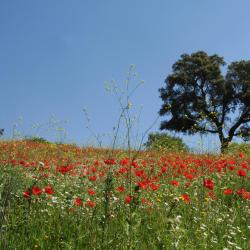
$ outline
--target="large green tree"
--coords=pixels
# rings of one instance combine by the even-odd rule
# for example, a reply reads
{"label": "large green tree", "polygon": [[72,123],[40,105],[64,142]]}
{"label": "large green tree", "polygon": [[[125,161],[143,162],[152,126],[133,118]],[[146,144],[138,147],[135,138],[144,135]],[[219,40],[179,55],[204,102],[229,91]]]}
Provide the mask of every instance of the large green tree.
{"label": "large green tree", "polygon": [[160,96],[163,102],[162,106],[159,112],[161,116],[166,116],[166,120],[162,121],[160,130],[172,130],[189,134],[202,133],[209,133],[218,134],[221,144],[221,150],[223,153],[235,136],[241,136],[243,140],[248,141],[250,136],[250,61],[243,60],[234,62],[228,65],[227,70],[224,76],[221,69],[225,64],[224,59],[216,54],[210,56],[202,50],[192,54],[183,54],[179,60],[172,65],[172,73],[168,75],[165,81],[166,86],[160,89]]}

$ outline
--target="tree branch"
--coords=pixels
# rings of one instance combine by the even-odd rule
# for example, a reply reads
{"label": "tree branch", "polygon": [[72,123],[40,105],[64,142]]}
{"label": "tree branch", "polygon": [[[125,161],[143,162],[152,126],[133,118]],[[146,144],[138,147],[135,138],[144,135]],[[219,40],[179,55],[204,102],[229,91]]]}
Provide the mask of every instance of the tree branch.
{"label": "tree branch", "polygon": [[243,113],[236,123],[233,125],[229,131],[228,135],[230,136],[228,137],[232,139],[233,137],[234,135],[235,137],[235,132],[239,127],[240,125],[245,123],[250,122],[250,116],[249,118],[250,114],[248,112],[244,112],[246,113]]}

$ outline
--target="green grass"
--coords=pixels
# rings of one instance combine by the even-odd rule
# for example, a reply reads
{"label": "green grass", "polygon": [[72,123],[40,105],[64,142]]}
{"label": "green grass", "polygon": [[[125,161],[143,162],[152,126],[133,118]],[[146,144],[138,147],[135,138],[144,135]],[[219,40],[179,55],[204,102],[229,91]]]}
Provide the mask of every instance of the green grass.
{"label": "green grass", "polygon": [[[34,164],[34,167],[23,164],[9,164],[6,156],[0,168],[0,249],[109,249],[218,249],[249,249],[250,241],[250,200],[242,198],[237,192],[241,187],[250,192],[249,173],[250,161],[246,158],[226,158],[222,156],[205,156],[185,155],[179,156],[168,155],[162,160],[160,155],[144,155],[137,160],[140,170],[144,170],[150,180],[157,185],[157,190],[138,188],[137,183],[142,178],[135,175],[134,168],[130,167],[131,173],[117,174],[123,167],[117,158],[115,165],[106,165],[99,159],[100,166],[95,163],[101,152],[94,154],[92,149],[91,158],[87,157],[78,165],[79,159],[83,159],[83,155],[74,156],[67,165],[75,164],[73,170],[69,171],[64,175],[56,171],[57,165],[53,160],[50,168],[46,169],[39,163]],[[39,195],[31,194],[30,198],[23,197],[23,192],[29,188],[37,186],[42,189],[50,184],[56,193],[49,195],[44,192]],[[58,159],[58,155],[51,151],[45,152],[43,147],[39,150],[37,146],[32,147],[38,153],[29,155],[31,148],[25,149],[26,155],[30,156],[30,163],[33,157],[42,157],[43,152],[48,158],[51,154]],[[196,169],[199,175],[192,180],[188,180],[184,174],[176,175],[178,168],[185,168],[185,164],[190,173]],[[204,178],[213,180],[215,184],[213,190],[216,200],[208,195],[211,190],[204,187],[203,182]],[[166,162],[173,164],[160,176],[159,172]],[[243,165],[246,172],[246,177],[237,176],[238,170]],[[214,166],[219,167],[224,163],[223,172],[215,171],[209,172]],[[226,195],[222,192],[227,188],[233,189],[233,195]],[[130,203],[125,203],[125,197],[132,194],[133,198]],[[84,203],[77,207],[74,200],[78,197]],[[177,187],[170,184],[171,180],[177,180],[181,184]],[[190,202],[183,200],[182,194],[189,194]],[[69,150],[64,150],[63,159],[67,155],[73,157]],[[98,176],[96,181],[90,181],[89,176],[94,175]],[[124,186],[125,192],[117,192],[118,186]],[[89,199],[97,205],[92,207],[87,205]],[[96,192],[93,196],[87,192],[90,188]],[[82,167],[86,171],[82,175]],[[105,175],[98,175],[104,171]],[[56,148],[62,150],[60,145]]]}

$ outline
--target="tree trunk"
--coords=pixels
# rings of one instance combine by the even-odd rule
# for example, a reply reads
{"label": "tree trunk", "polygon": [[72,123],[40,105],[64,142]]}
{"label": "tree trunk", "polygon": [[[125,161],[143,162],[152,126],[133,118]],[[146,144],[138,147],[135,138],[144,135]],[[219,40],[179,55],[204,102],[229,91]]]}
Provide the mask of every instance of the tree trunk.
{"label": "tree trunk", "polygon": [[226,151],[228,147],[231,140],[228,139],[230,138],[227,138],[222,141],[221,142],[221,152],[223,155]]}

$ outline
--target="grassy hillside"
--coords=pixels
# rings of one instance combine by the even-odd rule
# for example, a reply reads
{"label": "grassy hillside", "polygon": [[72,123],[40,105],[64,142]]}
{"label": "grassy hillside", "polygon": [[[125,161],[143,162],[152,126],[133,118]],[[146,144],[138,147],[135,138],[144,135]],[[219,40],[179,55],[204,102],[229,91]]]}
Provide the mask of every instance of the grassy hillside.
{"label": "grassy hillside", "polygon": [[201,155],[172,153],[164,154],[160,151],[130,152],[115,150],[91,148],[81,148],[71,145],[56,144],[30,141],[13,141],[9,142],[0,142],[0,228],[0,249],[225,249],[248,249],[250,244],[250,171],[250,159],[242,152],[226,155]]}

